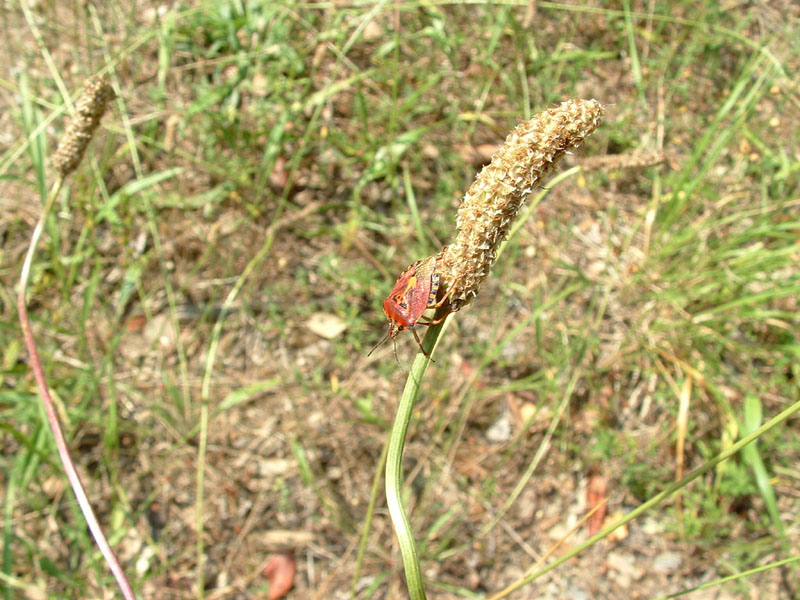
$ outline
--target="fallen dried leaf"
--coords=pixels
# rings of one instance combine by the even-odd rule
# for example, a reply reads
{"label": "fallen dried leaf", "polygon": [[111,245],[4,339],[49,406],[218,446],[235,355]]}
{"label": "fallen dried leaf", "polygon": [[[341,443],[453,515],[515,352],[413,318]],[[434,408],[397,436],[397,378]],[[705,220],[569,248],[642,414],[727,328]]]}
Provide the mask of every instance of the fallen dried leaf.
{"label": "fallen dried leaf", "polygon": [[290,553],[281,553],[273,556],[268,562],[261,574],[269,581],[269,600],[277,600],[284,597],[293,587],[293,582],[296,571],[296,567],[293,555]]}
{"label": "fallen dried leaf", "polygon": [[482,144],[477,146],[471,145],[459,145],[455,147],[462,159],[476,167],[488,164],[491,160],[494,153],[499,149],[499,145],[495,144]]}
{"label": "fallen dried leaf", "polygon": [[347,329],[347,325],[339,316],[329,313],[319,312],[311,315],[305,324],[310,331],[319,336],[326,339],[333,339],[337,337]]}
{"label": "fallen dried leaf", "polygon": [[586,494],[587,509],[591,510],[598,506],[597,510],[589,517],[587,526],[590,537],[599,531],[604,521],[606,513],[606,503],[604,502],[607,492],[607,482],[604,476],[598,475],[592,475],[589,479]]}

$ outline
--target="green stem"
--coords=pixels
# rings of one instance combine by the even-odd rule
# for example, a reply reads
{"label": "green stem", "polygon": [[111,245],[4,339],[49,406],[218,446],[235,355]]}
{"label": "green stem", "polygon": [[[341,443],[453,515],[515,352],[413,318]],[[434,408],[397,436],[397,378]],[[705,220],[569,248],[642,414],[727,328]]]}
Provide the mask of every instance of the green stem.
{"label": "green stem", "polygon": [[[430,360],[420,351],[416,357],[409,373],[400,401],[390,437],[386,469],[386,492],[388,509],[395,529],[403,560],[410,600],[425,600],[426,597],[416,548],[407,515],[402,502],[402,458],[405,440],[414,405],[417,399],[423,378]],[[424,350],[431,355],[446,321],[430,326],[422,342]],[[441,318],[441,308],[434,317],[434,321]]]}

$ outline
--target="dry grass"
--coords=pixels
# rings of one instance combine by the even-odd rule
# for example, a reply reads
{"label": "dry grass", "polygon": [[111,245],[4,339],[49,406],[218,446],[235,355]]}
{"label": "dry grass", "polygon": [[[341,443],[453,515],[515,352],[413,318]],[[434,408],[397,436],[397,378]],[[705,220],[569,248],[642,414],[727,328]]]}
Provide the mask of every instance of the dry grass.
{"label": "dry grass", "polygon": [[[273,553],[292,549],[299,569],[292,598],[348,598],[373,481],[403,378],[389,349],[365,357],[386,327],[379,305],[403,267],[449,240],[458,203],[476,173],[467,149],[497,145],[517,122],[568,97],[596,97],[609,107],[605,123],[578,157],[664,151],[669,162],[658,169],[584,172],[555,185],[499,259],[478,300],[458,314],[437,352],[407,445],[408,498],[431,598],[486,597],[515,581],[605,495],[608,519],[627,512],[743,436],[745,399],[758,397],[766,419],[797,400],[800,197],[796,140],[800,117],[797,87],[796,6],[676,7],[668,18],[638,4],[629,20],[615,10],[540,6],[533,29],[522,27],[526,6],[343,6],[252,3],[245,14],[208,4],[160,12],[156,4],[90,6],[60,3],[35,5],[32,14],[57,71],[51,72],[19,7],[4,7],[5,51],[0,57],[0,228],[2,260],[0,405],[6,597],[111,598],[113,586],[83,526],[55,459],[22,348],[11,294],[50,173],[44,166],[63,124],[62,98],[54,81],[76,94],[87,77],[106,66],[122,93],[50,218],[32,277],[29,311],[74,455],[93,502],[141,598],[267,598],[262,570]],[[655,597],[785,557],[798,547],[797,418],[759,440],[781,523],[776,526],[752,464],[737,456],[682,492],[680,504],[672,501],[511,597]],[[381,493],[356,584],[357,598],[403,598],[400,558]],[[722,587],[722,597],[790,597],[797,592],[797,572],[785,566]],[[530,482],[496,526],[484,532],[526,472],[552,425],[550,443]],[[686,428],[679,425],[678,406],[687,384],[691,390]],[[400,337],[400,360],[407,364],[417,345]],[[203,504],[197,504],[197,469],[204,463]],[[589,537],[586,526],[565,542],[567,550]],[[198,576],[198,523],[206,569]],[[322,329],[308,325],[322,313],[333,316]],[[225,311],[226,298],[238,283],[242,289]],[[682,460],[675,457],[678,437],[686,442]],[[210,370],[207,361],[215,339],[219,348]]]}

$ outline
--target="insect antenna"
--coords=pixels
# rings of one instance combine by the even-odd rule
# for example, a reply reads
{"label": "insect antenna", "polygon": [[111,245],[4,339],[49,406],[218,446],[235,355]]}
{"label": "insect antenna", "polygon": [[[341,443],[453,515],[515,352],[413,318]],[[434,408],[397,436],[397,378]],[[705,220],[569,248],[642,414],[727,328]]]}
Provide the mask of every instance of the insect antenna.
{"label": "insect antenna", "polygon": [[[367,355],[367,357],[371,356],[372,353],[380,346],[384,343],[391,333],[387,332],[375,346],[371,349]],[[395,351],[395,356],[396,354],[396,349]]]}
{"label": "insect antenna", "polygon": [[397,354],[396,347],[396,337],[392,338],[393,343],[394,355],[399,368],[401,369],[401,371],[405,372],[405,371],[399,361],[399,358]]}
{"label": "insect antenna", "polygon": [[[380,346],[386,341],[386,339],[390,337],[390,332],[383,336],[379,342],[373,347],[367,355],[368,357]],[[393,352],[397,363],[401,370],[405,371],[399,361],[399,358],[397,354],[396,338],[392,337],[393,347]]]}

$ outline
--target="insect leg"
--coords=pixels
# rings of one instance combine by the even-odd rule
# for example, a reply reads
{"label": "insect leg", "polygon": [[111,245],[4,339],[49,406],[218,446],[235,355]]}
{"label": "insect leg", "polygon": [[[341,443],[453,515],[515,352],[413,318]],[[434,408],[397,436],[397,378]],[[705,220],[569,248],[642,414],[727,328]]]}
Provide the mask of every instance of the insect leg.
{"label": "insect leg", "polygon": [[425,356],[432,362],[436,361],[427,353],[423,347],[420,339],[415,329],[411,329],[412,332],[418,344],[420,349]]}
{"label": "insect leg", "polygon": [[440,301],[436,302],[435,304],[429,305],[429,308],[438,308],[444,305],[449,299],[452,295],[456,288],[455,287],[457,283],[461,278],[460,274],[448,287],[448,291],[447,292]]}

